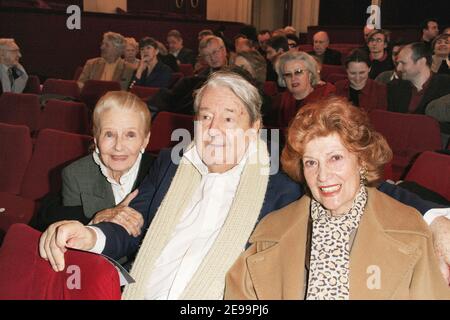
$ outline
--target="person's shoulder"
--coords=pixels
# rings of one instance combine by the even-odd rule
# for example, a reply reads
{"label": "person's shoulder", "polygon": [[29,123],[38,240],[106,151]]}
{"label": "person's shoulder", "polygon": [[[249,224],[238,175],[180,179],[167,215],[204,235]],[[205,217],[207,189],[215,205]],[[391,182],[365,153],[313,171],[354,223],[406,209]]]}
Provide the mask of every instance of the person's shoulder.
{"label": "person's shoulder", "polygon": [[406,205],[378,190],[374,188],[369,188],[369,200],[377,219],[384,229],[392,233],[416,234],[416,235],[428,237],[430,234],[428,227],[424,221],[422,215],[414,208]]}
{"label": "person's shoulder", "polygon": [[348,79],[342,79],[344,80],[340,80],[336,82],[335,82],[334,86],[335,86],[337,91],[347,90],[349,89],[349,85],[350,83]]}
{"label": "person's shoulder", "polygon": [[157,70],[168,73],[172,73],[172,69],[164,63],[160,61],[159,60],[156,66]]}
{"label": "person's shoulder", "polygon": [[442,86],[450,87],[450,75],[448,74],[434,74],[432,80],[434,83],[439,84]]}
{"label": "person's shoulder", "polygon": [[329,47],[325,50],[331,54],[335,55],[335,56],[339,55],[340,57],[341,53],[341,52],[335,49],[329,48]]}
{"label": "person's shoulder", "polygon": [[297,224],[307,220],[309,215],[309,209],[311,198],[306,195],[282,208],[269,213],[257,225],[254,232],[250,238],[250,242],[254,242],[268,240],[279,240],[293,228],[297,227]]}
{"label": "person's shoulder", "polygon": [[280,185],[284,187],[282,188],[290,188],[290,187],[295,185],[297,187],[298,183],[291,179],[286,173],[281,170],[279,170],[274,174],[269,176],[269,183],[275,185]]}
{"label": "person's shoulder", "polygon": [[95,57],[95,58],[88,59],[86,62],[86,65],[90,65],[99,63],[103,61],[103,58],[99,57]]}
{"label": "person's shoulder", "polygon": [[90,154],[77,160],[73,162],[67,166],[63,169],[63,172],[67,174],[75,174],[90,171],[94,170],[92,169],[97,169],[98,166],[94,161],[92,154]]}

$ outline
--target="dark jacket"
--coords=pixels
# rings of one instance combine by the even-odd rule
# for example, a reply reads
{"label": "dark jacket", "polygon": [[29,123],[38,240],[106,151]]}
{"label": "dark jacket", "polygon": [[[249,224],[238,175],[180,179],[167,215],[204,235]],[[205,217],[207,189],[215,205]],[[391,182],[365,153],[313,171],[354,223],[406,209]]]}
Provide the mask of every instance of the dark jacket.
{"label": "dark jacket", "polygon": [[[324,52],[322,64],[333,65],[342,65],[342,56],[341,52],[338,51],[333,49],[327,48],[325,52]],[[314,50],[307,53],[313,56],[317,56]]]}
{"label": "dark jacket", "polygon": [[143,72],[140,79],[136,79],[136,71],[133,76],[132,83],[134,82],[134,85],[149,87],[162,87],[167,88],[169,85],[171,80],[172,72],[171,68],[163,63],[158,61],[150,74],[148,74],[148,68],[145,70]]}
{"label": "dark jacket", "polygon": [[195,65],[196,60],[196,56],[194,52],[190,49],[183,47],[178,54],[177,59],[181,64],[190,64]]}
{"label": "dark jacket", "polygon": [[[404,113],[409,113],[408,109],[410,104],[412,92],[412,84],[408,81],[402,80],[400,81],[393,81],[387,85],[388,111]],[[432,101],[450,93],[450,75],[442,75],[438,74],[432,76],[430,83],[424,94],[422,99],[414,112],[417,114],[425,114],[425,110],[428,104]]]}
{"label": "dark jacket", "polygon": [[[63,171],[63,182],[65,190],[70,190],[70,199],[63,199],[63,194],[49,194],[44,197],[37,213],[30,224],[37,229],[43,231],[52,223],[63,220],[76,220],[86,224],[91,220],[95,213],[104,209],[115,207],[115,202],[112,188],[110,184],[103,175],[99,167],[94,161],[91,154],[67,166]],[[132,190],[136,189],[144,179],[148,172],[154,160],[154,157],[144,152],[140,165],[137,177]],[[62,205],[68,201],[71,202],[70,205]]]}

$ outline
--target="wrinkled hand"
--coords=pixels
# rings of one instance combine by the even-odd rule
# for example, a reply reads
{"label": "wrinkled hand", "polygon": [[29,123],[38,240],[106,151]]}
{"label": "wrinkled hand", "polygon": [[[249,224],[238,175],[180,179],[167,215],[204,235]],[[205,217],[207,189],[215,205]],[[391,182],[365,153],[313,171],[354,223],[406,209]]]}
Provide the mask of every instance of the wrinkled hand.
{"label": "wrinkled hand", "polygon": [[95,224],[102,222],[112,222],[120,225],[125,228],[128,233],[129,234],[135,237],[139,236],[144,222],[142,215],[138,212],[132,208],[128,207],[129,203],[137,196],[139,190],[135,190],[135,191],[131,193],[119,204],[115,208],[106,209],[101,211],[96,214],[92,221]]}
{"label": "wrinkled hand", "polygon": [[45,232],[41,235],[39,243],[39,253],[42,258],[50,262],[51,266],[56,272],[64,270],[65,266],[64,254],[67,250],[69,248],[81,250],[90,250],[96,243],[96,232],[90,228],[86,227],[78,221],[60,221],[49,226]]}
{"label": "wrinkled hand", "polygon": [[440,265],[441,272],[445,280],[450,284],[450,220],[444,217],[439,217],[434,220],[430,226],[434,239],[434,243],[435,251],[438,257]]}

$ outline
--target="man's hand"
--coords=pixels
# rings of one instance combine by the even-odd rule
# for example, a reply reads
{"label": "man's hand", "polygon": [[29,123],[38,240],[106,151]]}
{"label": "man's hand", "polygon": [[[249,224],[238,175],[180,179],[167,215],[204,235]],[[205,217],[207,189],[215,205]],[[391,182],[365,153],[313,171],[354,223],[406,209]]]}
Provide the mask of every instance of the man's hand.
{"label": "man's hand", "polygon": [[131,193],[119,204],[115,207],[110,209],[106,209],[101,211],[96,214],[92,221],[95,224],[102,222],[112,222],[120,225],[125,228],[128,233],[129,234],[135,237],[139,236],[144,222],[142,215],[138,212],[132,208],[128,207],[129,203],[137,196],[139,190],[135,190],[135,191]]}
{"label": "man's hand", "polygon": [[445,217],[439,217],[434,220],[430,226],[430,228],[433,234],[435,251],[439,259],[441,272],[445,280],[450,284],[450,220]]}
{"label": "man's hand", "polygon": [[97,240],[95,231],[90,228],[86,227],[78,221],[60,221],[49,226],[45,232],[41,235],[39,243],[39,252],[41,257],[46,260],[49,261],[55,272],[63,271],[65,267],[64,254],[67,250],[67,248],[71,248],[81,250],[89,250],[93,248]]}

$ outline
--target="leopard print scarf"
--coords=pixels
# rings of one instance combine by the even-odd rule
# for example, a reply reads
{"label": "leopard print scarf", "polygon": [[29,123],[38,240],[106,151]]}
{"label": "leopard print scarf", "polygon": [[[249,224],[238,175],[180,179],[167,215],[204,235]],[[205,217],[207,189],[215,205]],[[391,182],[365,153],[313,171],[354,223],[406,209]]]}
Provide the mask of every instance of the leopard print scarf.
{"label": "leopard print scarf", "polygon": [[350,235],[357,229],[367,201],[367,190],[362,184],[349,212],[341,216],[332,216],[329,211],[322,207],[320,203],[313,199],[311,203],[312,233],[310,259],[310,268],[306,300],[349,300]]}

